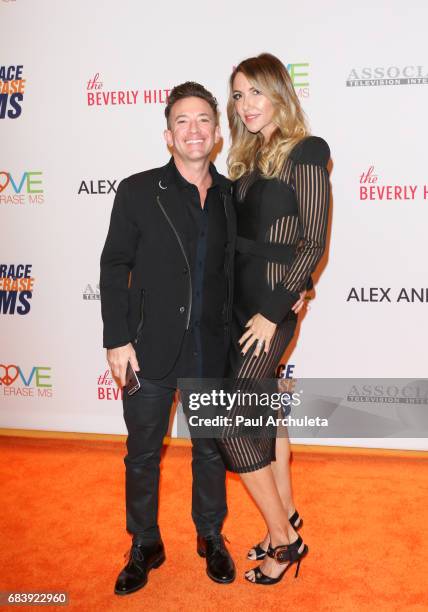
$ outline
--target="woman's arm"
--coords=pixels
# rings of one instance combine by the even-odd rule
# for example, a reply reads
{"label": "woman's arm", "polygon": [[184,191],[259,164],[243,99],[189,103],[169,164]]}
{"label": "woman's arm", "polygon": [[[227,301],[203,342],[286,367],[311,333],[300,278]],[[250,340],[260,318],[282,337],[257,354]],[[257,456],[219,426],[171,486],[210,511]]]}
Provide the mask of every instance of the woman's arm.
{"label": "woman's arm", "polygon": [[275,323],[279,323],[284,317],[299,297],[299,292],[305,288],[309,278],[321,258],[325,248],[326,240],[330,191],[327,164],[330,157],[330,151],[327,144],[323,139],[316,137],[309,137],[297,145],[290,156],[294,162],[293,175],[293,181],[298,207],[298,212],[301,231],[301,239],[294,259],[284,277],[267,298],[260,311],[263,316]]}

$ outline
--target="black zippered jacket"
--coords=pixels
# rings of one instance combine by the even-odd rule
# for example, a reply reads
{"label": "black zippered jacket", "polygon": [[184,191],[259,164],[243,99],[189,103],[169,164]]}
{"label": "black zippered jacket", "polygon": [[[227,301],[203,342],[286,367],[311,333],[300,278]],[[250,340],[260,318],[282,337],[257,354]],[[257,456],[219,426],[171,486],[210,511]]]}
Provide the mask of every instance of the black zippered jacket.
{"label": "black zippered jacket", "polygon": [[[115,348],[132,342],[135,347],[141,375],[146,378],[163,379],[172,369],[179,353],[184,334],[189,325],[192,303],[192,278],[184,240],[186,218],[182,210],[179,191],[171,175],[171,164],[133,175],[120,182],[114,201],[108,234],[101,257],[101,272],[100,285],[102,316],[104,325],[103,344],[105,348]],[[227,222],[227,240],[225,258],[225,273],[227,280],[226,302],[223,307],[225,332],[225,354],[228,347],[233,291],[233,259],[236,237],[236,222],[231,193],[231,181],[219,174],[220,194],[224,206]]]}

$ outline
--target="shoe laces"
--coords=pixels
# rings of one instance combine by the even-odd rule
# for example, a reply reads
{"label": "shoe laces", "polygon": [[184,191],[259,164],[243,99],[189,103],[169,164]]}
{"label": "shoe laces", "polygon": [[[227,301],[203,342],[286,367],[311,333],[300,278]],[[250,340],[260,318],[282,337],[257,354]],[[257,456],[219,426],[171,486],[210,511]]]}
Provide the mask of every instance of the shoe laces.
{"label": "shoe laces", "polygon": [[144,554],[140,546],[134,544],[131,547],[125,554],[124,557],[129,561],[133,561],[137,563],[140,563],[144,561]]}
{"label": "shoe laces", "polygon": [[208,538],[211,544],[212,544],[212,548],[213,552],[226,552],[225,547],[225,541],[229,543],[231,543],[230,542],[227,537],[221,534],[217,534],[219,535],[215,535]]}

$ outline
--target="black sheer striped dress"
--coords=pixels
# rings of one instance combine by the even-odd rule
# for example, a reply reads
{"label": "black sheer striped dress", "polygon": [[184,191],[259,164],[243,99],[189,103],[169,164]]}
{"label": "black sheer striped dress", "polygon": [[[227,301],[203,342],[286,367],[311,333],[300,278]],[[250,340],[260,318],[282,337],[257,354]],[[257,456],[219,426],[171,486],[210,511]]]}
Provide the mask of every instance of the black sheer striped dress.
{"label": "black sheer striped dress", "polygon": [[[294,334],[297,317],[291,308],[298,299],[300,291],[311,286],[311,274],[322,256],[326,243],[329,197],[329,178],[326,166],[330,157],[329,147],[322,138],[310,136],[299,142],[291,152],[278,179],[264,179],[257,170],[246,174],[235,183],[235,201],[237,217],[237,246],[235,262],[235,284],[229,378],[246,379],[274,378],[277,366]],[[275,460],[275,437],[254,438],[247,436],[235,437],[234,426],[225,428],[218,443],[227,468],[234,472],[248,472],[258,470]],[[246,322],[257,313],[278,324],[268,353],[262,352],[258,358],[253,357],[255,345],[243,357],[237,340],[244,334]],[[236,414],[242,414],[242,408],[236,408],[229,415],[234,423]]]}

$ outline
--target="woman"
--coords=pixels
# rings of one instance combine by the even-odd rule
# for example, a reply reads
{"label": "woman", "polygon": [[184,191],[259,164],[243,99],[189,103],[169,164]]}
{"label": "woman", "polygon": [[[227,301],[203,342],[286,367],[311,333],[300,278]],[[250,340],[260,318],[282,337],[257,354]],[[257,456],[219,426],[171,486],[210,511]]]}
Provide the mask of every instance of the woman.
{"label": "woman", "polygon": [[[228,159],[230,177],[235,181],[235,195],[238,226],[233,327],[229,377],[244,379],[274,378],[276,368],[295,331],[297,314],[303,303],[304,289],[309,286],[311,274],[322,256],[326,241],[329,195],[329,179],[326,167],[330,154],[327,143],[320,138],[309,136],[301,107],[287,70],[277,58],[268,53],[241,62],[231,74],[228,112],[232,143]],[[296,531],[301,521],[292,501],[289,468],[289,446],[287,437],[265,438],[233,437],[227,427],[219,444],[228,469],[239,473],[265,519],[268,533],[264,541],[250,550],[249,558],[263,560],[261,565],[246,573],[247,581],[265,585],[277,583],[293,563],[297,563],[296,577],[301,559],[309,551]]]}

